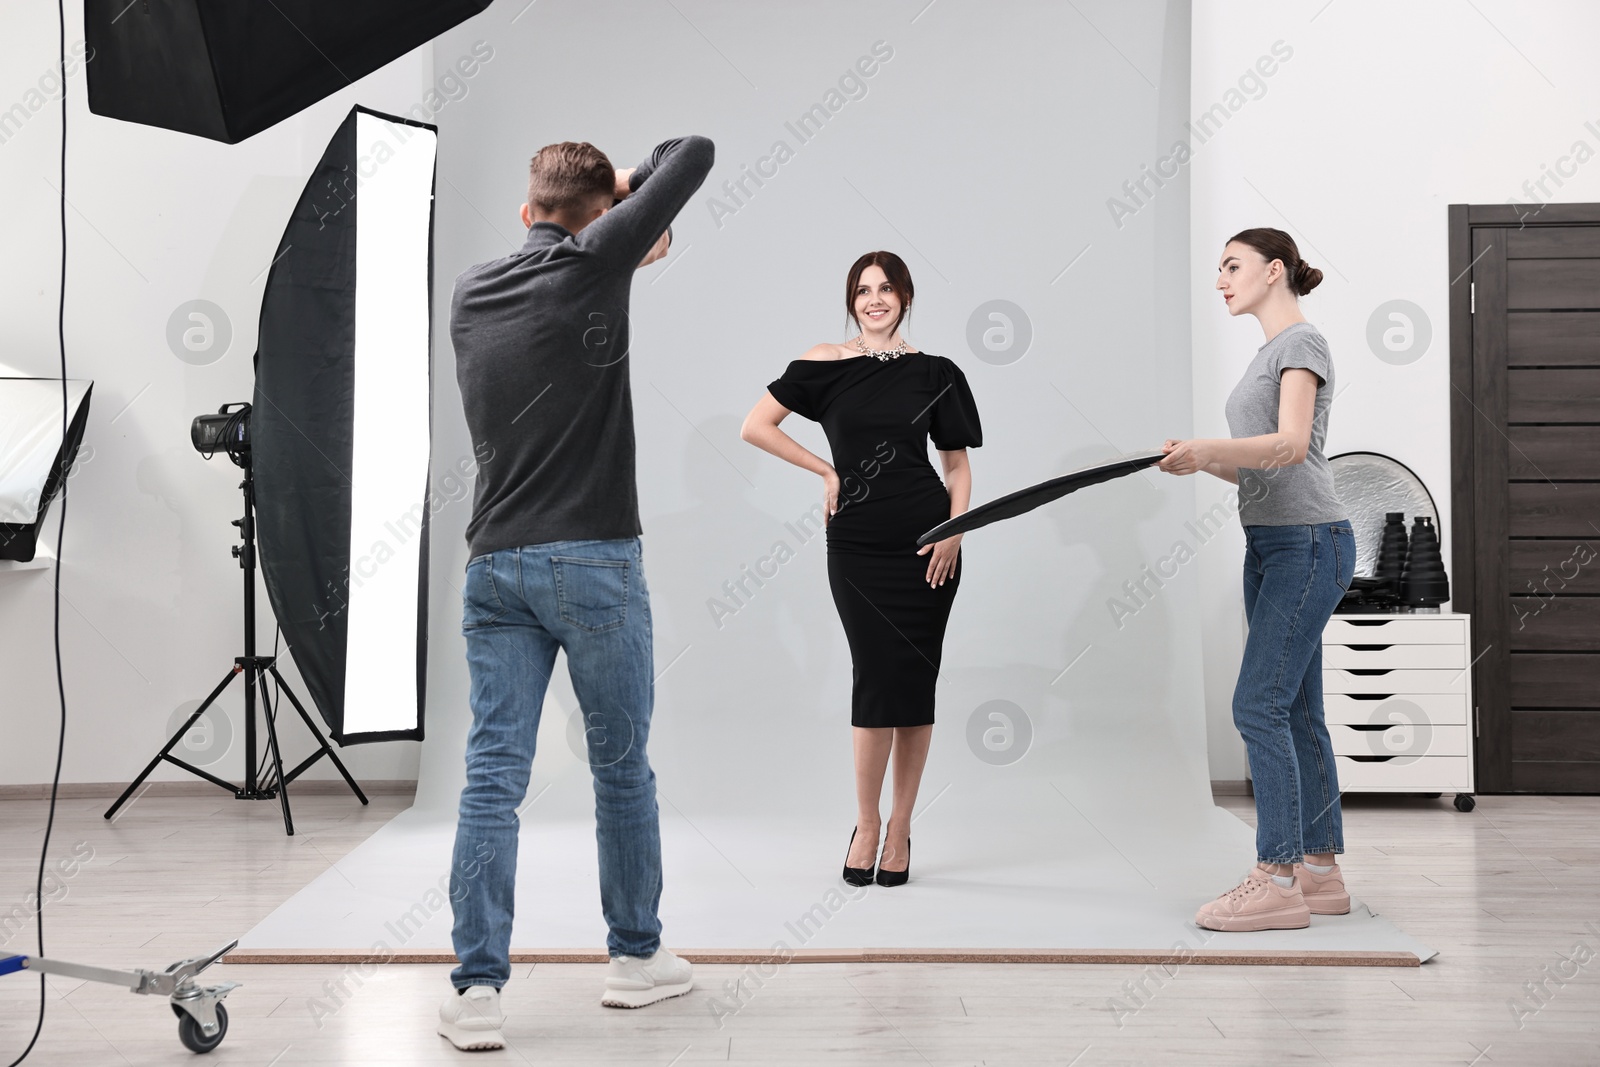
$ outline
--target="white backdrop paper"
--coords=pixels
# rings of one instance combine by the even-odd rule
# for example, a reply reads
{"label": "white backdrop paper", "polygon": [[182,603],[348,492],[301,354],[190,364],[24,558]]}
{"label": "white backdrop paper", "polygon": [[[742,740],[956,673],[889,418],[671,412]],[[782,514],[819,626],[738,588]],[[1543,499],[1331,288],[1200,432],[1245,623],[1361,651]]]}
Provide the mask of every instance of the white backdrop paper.
{"label": "white backdrop paper", "polygon": [[[635,279],[631,357],[646,575],[652,590],[659,678],[652,752],[664,792],[686,810],[789,808],[797,799],[850,813],[849,656],[827,587],[824,539],[797,537],[798,520],[820,500],[821,481],[739,441],[740,420],[787,363],[819,341],[847,339],[842,297],[845,270],[862,251],[885,247],[905,257],[918,287],[908,335],[922,349],[954,358],[968,375],[985,423],[985,446],[970,453],[978,502],[1183,431],[1190,417],[1187,354],[1186,202],[1181,176],[1119,231],[1104,203],[1186,120],[1187,25],[1184,4],[950,6],[817,4],[759,10],[735,3],[648,6],[603,4],[491,11],[435,44],[438,68],[484,37],[497,51],[442,123],[435,312],[442,324],[456,272],[520,248],[528,156],[549,141],[587,138],[630,167],[665,137],[698,132],[716,141],[717,165],[676,223],[673,254]],[[1193,593],[1179,577],[1119,628],[1106,601],[1170,549],[1192,509],[1190,483],[1147,472],[971,536],[945,650],[928,796],[950,781],[993,782],[1066,774],[1170,791],[1179,808],[1209,802],[1195,639],[1181,624]],[[428,740],[418,804],[452,808],[461,783],[468,686],[458,610],[466,505],[437,517]],[[1028,754],[1005,768],[977,759],[964,737],[969,716],[994,699],[1013,701],[1033,725]],[[968,339],[969,323],[997,298],[1021,308],[1032,342],[1012,363],[980,361]],[[436,462],[473,454],[461,418],[451,350],[442,329],[436,348]],[[781,541],[795,553],[764,585],[728,592]],[[598,77],[591,52],[548,45],[605,37],[610,71],[638,71],[637,79]],[[762,186],[744,176],[771,156],[782,141],[793,153]],[[844,102],[807,141],[797,119],[831,100]],[[784,428],[826,457],[821,429],[794,416]],[[571,690],[560,671],[548,715],[572,714]],[[871,78],[858,76],[863,57],[877,60]]]}
{"label": "white backdrop paper", "polygon": [[[846,339],[842,282],[858,254],[884,247],[904,256],[917,283],[909,339],[963,367],[982,413],[986,444],[971,453],[976,502],[1187,432],[1192,415],[1188,333],[1188,276],[1186,175],[1166,178],[1133,214],[1114,219],[1107,203],[1165,152],[1188,119],[1186,3],[965,4],[887,3],[498,6],[434,46],[439,70],[484,38],[496,53],[442,121],[435,313],[444,322],[455,273],[520,248],[528,156],[546,142],[589,139],[630,167],[665,137],[699,132],[717,143],[717,166],[676,223],[672,255],[635,279],[631,360],[646,573],[651,591],[658,679],[651,745],[662,815],[667,939],[676,946],[764,948],[836,881],[855,814],[849,728],[850,656],[827,588],[825,543],[800,521],[820,499],[821,481],[739,441],[740,420],[786,364],[818,341]],[[913,882],[831,922],[812,945],[1172,947],[1200,902],[1231,884],[1253,859],[1250,830],[1210,801],[1194,590],[1175,546],[1213,552],[1194,531],[1193,483],[1148,470],[970,534],[939,680],[936,726],[913,835]],[[459,610],[467,508],[436,519],[428,724],[417,803],[245,938],[245,947],[363,947],[385,937],[383,922],[414,909],[446,869],[470,711]],[[574,745],[572,688],[560,666],[547,699],[523,826],[514,949],[601,945],[588,772]],[[436,470],[474,452],[460,415],[451,350],[441,330],[436,349]],[[412,935],[408,948],[449,948],[448,907]],[[821,429],[792,416],[784,428],[826,457]]]}

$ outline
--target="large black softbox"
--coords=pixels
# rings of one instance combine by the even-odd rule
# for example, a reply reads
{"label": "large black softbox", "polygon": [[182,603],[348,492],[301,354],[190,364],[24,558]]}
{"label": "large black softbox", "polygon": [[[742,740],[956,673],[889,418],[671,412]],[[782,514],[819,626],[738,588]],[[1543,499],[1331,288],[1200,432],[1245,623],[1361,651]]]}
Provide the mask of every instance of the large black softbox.
{"label": "large black softbox", "polygon": [[86,65],[89,106],[95,114],[235,143],[282,121],[487,8],[492,0],[85,0],[85,36],[93,60]]}
{"label": "large black softbox", "polygon": [[252,430],[261,565],[269,598],[308,689],[335,738],[343,744],[422,737],[426,657],[429,506],[429,459],[431,242],[436,128],[356,107],[338,129],[295,207],[266,280],[259,329]]}
{"label": "large black softbox", "polygon": [[66,381],[66,423],[63,427],[63,389],[61,379],[0,377],[0,561],[32,562],[48,508],[73,464],[86,427],[93,382],[77,380]]}

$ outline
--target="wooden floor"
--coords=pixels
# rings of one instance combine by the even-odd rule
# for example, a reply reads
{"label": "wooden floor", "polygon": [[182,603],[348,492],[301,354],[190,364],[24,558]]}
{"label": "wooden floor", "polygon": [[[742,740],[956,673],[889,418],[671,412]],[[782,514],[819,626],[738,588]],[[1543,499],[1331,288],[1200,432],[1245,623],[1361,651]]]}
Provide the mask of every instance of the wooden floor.
{"label": "wooden floor", "polygon": [[[1355,798],[1347,801],[1347,876],[1361,899],[1440,951],[1437,961],[1413,969],[1193,966],[1169,970],[1135,965],[794,963],[760,975],[741,967],[701,965],[693,994],[631,1013],[598,1006],[603,964],[519,965],[505,993],[510,1048],[498,1053],[459,1054],[432,1030],[437,1004],[448,989],[444,966],[388,964],[362,974],[340,966],[219,966],[207,975],[244,983],[229,999],[231,1031],[220,1049],[201,1062],[180,1047],[168,1005],[112,987],[50,978],[45,1032],[29,1064],[120,1065],[205,1063],[250,1065],[451,1063],[684,1065],[710,1062],[750,1064],[1095,1065],[1116,1064],[1597,1065],[1600,1057],[1600,798],[1480,798],[1476,812],[1460,815],[1444,800]],[[296,804],[298,836],[285,838],[275,805],[231,801],[143,797],[110,825],[99,818],[107,800],[62,801],[52,855],[88,857],[46,895],[46,955],[105,966],[157,968],[224,943],[247,929],[409,802],[390,795],[363,809],[347,796],[302,796]],[[46,806],[38,801],[0,801],[0,935],[5,953],[35,951],[28,898]],[[10,1063],[33,1031],[38,980],[13,974],[0,979],[0,1063]],[[1249,819],[1250,800],[1225,797],[1219,802]],[[735,1002],[725,987],[743,975],[745,995]]]}

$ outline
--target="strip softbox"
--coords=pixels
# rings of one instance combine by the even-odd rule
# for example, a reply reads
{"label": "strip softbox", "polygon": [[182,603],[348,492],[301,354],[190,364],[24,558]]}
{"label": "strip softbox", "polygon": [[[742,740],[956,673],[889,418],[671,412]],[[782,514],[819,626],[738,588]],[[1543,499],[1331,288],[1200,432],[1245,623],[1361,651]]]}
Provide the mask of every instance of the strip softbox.
{"label": "strip softbox", "polygon": [[267,278],[260,319],[252,427],[260,555],[267,592],[307,688],[335,738],[345,744],[422,737],[426,656],[429,516],[431,253],[436,128],[356,107],[339,127],[294,209]]}
{"label": "strip softbox", "polygon": [[90,61],[86,64],[88,100],[94,114],[235,143],[286,119],[489,7],[488,0],[84,0],[85,33]]}
{"label": "strip softbox", "polygon": [[86,426],[92,382],[75,380],[66,381],[66,424],[64,429],[61,379],[23,378],[0,378],[0,560],[28,562],[34,559],[49,503],[56,495],[77,454]]}

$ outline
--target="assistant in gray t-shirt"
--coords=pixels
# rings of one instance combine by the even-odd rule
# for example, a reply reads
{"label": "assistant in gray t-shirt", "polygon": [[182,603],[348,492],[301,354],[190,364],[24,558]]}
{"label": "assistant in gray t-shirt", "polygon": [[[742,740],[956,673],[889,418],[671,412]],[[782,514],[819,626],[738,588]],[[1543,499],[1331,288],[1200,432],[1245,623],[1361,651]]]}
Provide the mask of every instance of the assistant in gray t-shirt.
{"label": "assistant in gray t-shirt", "polygon": [[1241,525],[1283,526],[1333,522],[1347,518],[1346,510],[1337,496],[1323,448],[1327,429],[1328,411],[1334,392],[1334,374],[1328,342],[1314,326],[1303,322],[1290,325],[1262,346],[1226,402],[1225,412],[1231,436],[1236,439],[1277,433],[1282,372],[1294,368],[1308,369],[1318,377],[1310,439],[1305,460],[1300,464],[1265,469],[1239,468]]}

